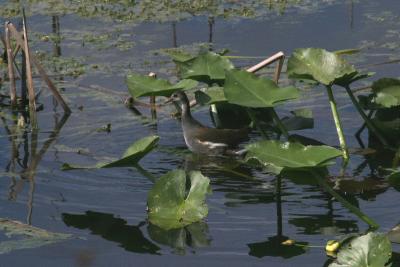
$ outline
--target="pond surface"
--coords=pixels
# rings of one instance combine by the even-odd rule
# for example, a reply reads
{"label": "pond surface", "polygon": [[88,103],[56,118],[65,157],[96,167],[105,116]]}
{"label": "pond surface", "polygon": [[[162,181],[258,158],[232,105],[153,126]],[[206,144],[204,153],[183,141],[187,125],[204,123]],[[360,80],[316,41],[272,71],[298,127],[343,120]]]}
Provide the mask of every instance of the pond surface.
{"label": "pond surface", "polygon": [[[37,138],[38,163],[35,173],[29,177],[20,174],[26,166],[32,164],[31,147],[35,139],[30,131],[16,128],[11,112],[0,108],[0,217],[21,221],[49,231],[72,234],[74,238],[39,248],[15,250],[0,256],[2,266],[190,266],[324,266],[329,260],[324,251],[325,242],[344,234],[365,232],[369,227],[305,177],[283,178],[280,195],[276,193],[277,178],[259,169],[240,166],[231,171],[224,167],[235,164],[225,159],[218,160],[195,156],[187,150],[183,139],[179,121],[171,117],[172,107],[159,110],[157,120],[152,120],[148,110],[139,108],[143,115],[135,114],[124,106],[123,101],[128,96],[125,79],[128,72],[146,73],[153,71],[160,77],[174,77],[174,64],[163,53],[164,48],[183,47],[191,51],[211,41],[213,50],[229,49],[231,55],[260,57],[234,60],[237,66],[250,66],[280,50],[289,56],[296,47],[319,47],[331,50],[362,48],[361,52],[348,59],[357,66],[376,73],[375,77],[399,77],[398,64],[383,64],[400,58],[400,2],[396,0],[373,0],[342,1],[288,1],[286,8],[272,1],[271,10],[266,4],[253,7],[254,17],[245,17],[234,14],[226,18],[217,15],[211,19],[208,13],[191,16],[187,14],[181,21],[174,21],[174,16],[163,13],[162,7],[148,20],[137,19],[121,20],[109,14],[85,14],[80,8],[54,7],[46,1],[27,5],[27,10],[32,49],[38,54],[74,113],[64,119],[61,107],[56,105],[51,95],[39,79],[35,79],[36,88],[43,88],[39,101],[45,107],[39,114],[40,129]],[[156,177],[176,168],[199,169],[210,178],[213,194],[208,198],[209,214],[205,221],[179,230],[163,231],[147,223],[146,204],[147,193],[153,184],[136,168],[61,171],[62,163],[93,164],[103,158],[120,156],[132,142],[150,134],[161,136],[159,147],[141,161],[141,166]],[[378,165],[391,166],[391,155],[384,153],[369,155],[353,155],[341,183],[348,199],[380,224],[383,233],[399,222],[398,192],[389,186],[374,168]],[[315,119],[315,129],[296,132],[337,147],[337,137],[324,92],[316,89],[306,91],[303,99],[277,111],[282,117],[294,108],[312,107]],[[336,95],[349,146],[355,148],[361,147],[354,134],[363,123],[343,91],[337,90]],[[10,20],[18,26],[21,17],[9,15],[15,3],[0,0],[0,21]],[[211,125],[208,108],[197,108],[193,115],[207,125]],[[309,244],[307,248],[281,246],[283,236]],[[340,163],[330,169],[330,176],[340,176]],[[13,140],[17,147],[17,160],[13,160]],[[8,83],[3,83],[0,93],[7,93]],[[100,130],[111,123],[111,132]],[[362,136],[364,143],[368,145],[366,130]],[[289,83],[284,74],[281,83]],[[269,69],[263,72],[268,75],[274,71]],[[8,239],[1,233],[0,241]],[[113,10],[113,4],[107,4],[108,9]],[[231,0],[226,6],[235,5]],[[5,74],[4,64],[0,71]]]}

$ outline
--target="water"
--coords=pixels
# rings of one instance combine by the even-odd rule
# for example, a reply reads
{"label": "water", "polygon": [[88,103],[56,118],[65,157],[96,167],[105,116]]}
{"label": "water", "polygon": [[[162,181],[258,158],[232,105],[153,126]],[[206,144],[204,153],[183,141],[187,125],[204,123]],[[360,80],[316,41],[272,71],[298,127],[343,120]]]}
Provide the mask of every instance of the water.
{"label": "water", "polygon": [[[140,109],[146,117],[136,116],[122,105],[127,92],[124,80],[129,71],[144,73],[154,71],[161,77],[172,77],[175,71],[172,63],[158,50],[176,45],[193,49],[211,39],[215,50],[227,48],[235,55],[266,57],[278,51],[284,51],[287,56],[297,47],[321,47],[331,50],[363,47],[361,53],[350,58],[355,65],[377,73],[374,79],[387,76],[398,77],[397,64],[372,65],[398,58],[400,3],[393,1],[305,1],[298,5],[290,5],[281,13],[277,10],[263,10],[257,18],[215,18],[210,31],[208,15],[198,15],[175,23],[171,22],[112,21],[107,16],[88,18],[68,12],[62,15],[41,9],[39,4],[32,5],[28,17],[33,50],[46,52],[68,62],[47,62],[46,67],[74,112],[62,126],[62,109],[55,105],[46,88],[36,79],[36,88],[43,87],[40,101],[45,107],[39,114],[38,152],[45,143],[58,123],[60,130],[56,137],[51,139],[38,164],[35,174],[30,180],[14,174],[21,172],[32,143],[31,132],[17,134],[19,159],[13,172],[10,163],[12,147],[5,125],[12,131],[15,127],[8,111],[3,109],[0,114],[4,118],[0,130],[0,217],[21,221],[50,231],[73,234],[73,239],[35,249],[24,249],[1,255],[1,266],[124,266],[188,266],[221,265],[248,266],[322,266],[329,260],[323,248],[328,240],[337,238],[340,234],[361,233],[367,230],[368,226],[317,187],[299,178],[282,180],[281,196],[275,194],[277,179],[261,170],[243,166],[234,170],[242,175],[221,171],[220,165],[230,163],[197,158],[186,150],[179,123],[168,115],[173,109],[166,109],[158,114],[157,124],[152,123],[148,110]],[[167,233],[146,222],[146,197],[152,183],[133,168],[61,171],[62,163],[92,164],[105,157],[118,157],[134,140],[155,133],[161,137],[160,146],[141,161],[142,167],[157,177],[175,168],[201,169],[211,180],[213,193],[208,199],[210,210],[206,221]],[[380,175],[361,165],[366,158],[354,154],[346,172],[346,182],[359,181],[354,187],[347,187],[348,198],[381,225],[380,231],[387,231],[397,224],[400,209],[397,203],[398,192],[386,184]],[[311,90],[304,99],[279,110],[280,115],[286,114],[290,109],[307,106],[313,108],[316,129],[297,132],[332,145],[337,145],[337,137],[323,91]],[[363,123],[342,90],[335,90],[348,142],[351,147],[360,147],[353,134]],[[310,245],[308,249],[281,246],[282,235]],[[207,109],[200,108],[193,114],[206,124],[211,124]],[[236,60],[235,65],[244,67],[257,63],[258,59]],[[58,34],[62,37],[58,47],[44,37],[52,33],[50,39]],[[111,133],[97,130],[111,122]],[[339,167],[332,167],[330,175],[339,176]],[[0,1],[1,6],[7,7],[13,3]],[[7,91],[8,85],[3,83],[2,93]],[[9,17],[1,11],[2,21]],[[59,19],[59,28],[51,24]],[[12,18],[13,23],[18,24],[19,18]],[[368,144],[366,133],[363,141]],[[288,83],[284,75],[282,83]],[[383,164],[391,166],[387,159]]]}

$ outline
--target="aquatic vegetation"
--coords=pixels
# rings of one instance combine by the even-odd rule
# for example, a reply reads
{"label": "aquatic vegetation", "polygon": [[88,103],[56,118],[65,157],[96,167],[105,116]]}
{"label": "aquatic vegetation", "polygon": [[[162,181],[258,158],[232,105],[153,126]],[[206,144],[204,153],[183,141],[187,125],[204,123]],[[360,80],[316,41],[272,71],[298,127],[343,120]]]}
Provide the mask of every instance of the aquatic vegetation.
{"label": "aquatic vegetation", "polygon": [[[208,213],[208,207],[205,201],[206,195],[211,191],[209,186],[210,180],[197,171],[193,171],[188,174],[183,170],[175,170],[166,174],[157,180],[148,194],[148,213],[150,222],[166,230],[176,228],[180,228],[203,219]],[[188,189],[186,187],[188,182],[190,185]]]}
{"label": "aquatic vegetation", "polygon": [[353,238],[341,245],[337,254],[337,257],[334,262],[329,265],[329,267],[340,267],[345,266],[352,267],[356,267],[391,266],[390,261],[392,253],[392,247],[389,239],[386,234],[378,233],[369,233],[367,234]]}
{"label": "aquatic vegetation", "polygon": [[156,147],[158,142],[159,138],[158,136],[149,136],[141,139],[132,144],[124,153],[121,158],[113,161],[101,162],[98,163],[94,166],[82,166],[65,163],[62,165],[62,169],[65,170],[80,169],[101,168],[124,167],[130,167],[134,166],[147,154]]}
{"label": "aquatic vegetation", "polygon": [[23,249],[29,249],[36,248],[69,239],[73,236],[69,234],[55,233],[51,232],[16,221],[0,218],[0,230],[5,232],[6,235],[9,239],[15,236],[19,237],[13,240],[4,241],[0,242],[0,255],[3,254],[9,253],[16,250]]}

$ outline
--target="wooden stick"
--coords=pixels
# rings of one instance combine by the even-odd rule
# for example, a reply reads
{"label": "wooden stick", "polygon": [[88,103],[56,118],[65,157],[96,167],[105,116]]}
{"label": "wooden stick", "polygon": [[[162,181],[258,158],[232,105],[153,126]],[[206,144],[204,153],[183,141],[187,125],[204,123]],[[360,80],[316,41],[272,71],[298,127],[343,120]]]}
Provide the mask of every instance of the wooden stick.
{"label": "wooden stick", "polygon": [[279,82],[280,76],[284,62],[285,58],[285,55],[281,52],[283,54],[280,58],[275,70],[274,79],[277,85]]}
{"label": "wooden stick", "polygon": [[283,52],[279,52],[270,57],[251,67],[247,69],[248,72],[252,72],[252,73],[256,72],[261,69],[268,65],[269,65],[282,58],[282,57],[284,58],[285,56]]}
{"label": "wooden stick", "polygon": [[[67,115],[71,113],[71,111],[54,85],[51,81],[49,77],[46,73],[44,69],[36,58],[33,54],[30,54],[31,59],[33,64],[34,64],[42,78],[46,83],[48,87],[62,107],[63,107],[64,111]],[[15,36],[17,43],[19,43],[23,42],[21,37],[20,35],[13,24],[8,24],[10,30]],[[25,51],[24,47],[22,46],[23,50]]]}
{"label": "wooden stick", "polygon": [[8,64],[8,74],[10,82],[10,90],[11,106],[15,106],[16,104],[16,87],[14,71],[14,59],[10,38],[10,32],[8,28],[8,26],[9,22],[5,22],[5,46],[7,54]]}
{"label": "wooden stick", "polygon": [[32,69],[31,64],[29,47],[28,40],[28,36],[25,17],[24,10],[23,13],[23,24],[22,22],[24,40],[23,41],[23,46],[25,51],[26,65],[27,86],[28,88],[29,110],[32,128],[36,129],[38,127],[37,123],[36,108],[35,96],[34,87],[32,76]]}

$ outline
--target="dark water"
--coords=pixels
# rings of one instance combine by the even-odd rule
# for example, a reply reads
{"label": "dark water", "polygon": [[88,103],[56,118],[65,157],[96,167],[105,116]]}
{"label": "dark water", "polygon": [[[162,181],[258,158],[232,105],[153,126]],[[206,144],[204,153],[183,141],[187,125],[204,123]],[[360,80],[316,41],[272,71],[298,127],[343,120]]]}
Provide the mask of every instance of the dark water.
{"label": "dark water", "polygon": [[[299,178],[281,180],[281,193],[276,195],[277,178],[262,171],[241,166],[234,170],[240,174],[220,170],[222,166],[232,164],[196,157],[186,150],[179,123],[170,117],[170,109],[159,112],[157,122],[152,122],[148,110],[141,110],[144,116],[137,116],[123,106],[123,101],[127,94],[124,78],[129,71],[144,73],[155,71],[162,77],[173,76],[175,71],[171,62],[157,50],[177,45],[192,49],[211,40],[215,51],[226,47],[235,55],[265,57],[281,50],[288,56],[297,47],[320,47],[332,50],[363,48],[360,54],[349,58],[355,65],[376,73],[375,78],[400,76],[397,64],[373,65],[399,58],[400,3],[396,0],[366,1],[306,1],[298,6],[290,5],[283,11],[271,10],[256,18],[216,18],[210,28],[208,16],[194,16],[178,22],[127,22],[113,21],[106,17],[86,18],[76,14],[54,14],[34,5],[28,17],[33,49],[70,61],[56,63],[51,60],[46,66],[73,110],[72,116],[63,120],[61,107],[55,105],[51,96],[40,81],[36,80],[37,88],[44,87],[40,100],[45,109],[39,113],[40,129],[38,135],[37,150],[41,156],[34,175],[29,179],[18,174],[30,163],[31,145],[35,139],[30,131],[9,135],[7,129],[16,129],[11,113],[5,109],[0,109],[2,119],[0,130],[0,217],[21,221],[50,231],[74,234],[74,239],[38,248],[18,250],[0,256],[0,266],[214,266],[323,266],[329,259],[323,250],[326,242],[343,234],[362,233],[368,229],[367,225],[323,192],[319,187]],[[142,167],[157,177],[175,168],[201,169],[211,180],[213,193],[208,199],[210,210],[206,220],[182,229],[166,232],[146,222],[146,197],[152,183],[134,168],[119,168],[100,170],[60,171],[62,163],[92,164],[105,157],[118,157],[134,140],[155,133],[161,137],[160,146],[141,161]],[[398,192],[388,186],[373,168],[375,161],[387,167],[391,166],[390,155],[384,154],[367,157],[354,155],[345,173],[347,178],[343,182],[348,198],[381,225],[380,231],[390,230],[399,220]],[[283,115],[294,108],[313,107],[316,129],[297,132],[332,145],[337,145],[337,137],[323,91],[306,91],[304,99],[278,110]],[[336,94],[348,142],[351,147],[360,146],[353,134],[362,125],[361,120],[342,91],[338,90]],[[308,244],[309,248],[280,246],[285,237]],[[208,110],[200,108],[193,114],[203,122],[210,124]],[[62,37],[58,46],[52,41],[45,42],[43,37],[54,32]],[[17,138],[18,161],[13,161],[11,136]],[[259,59],[235,60],[237,66],[256,64]],[[109,123],[112,127],[110,133],[97,130]],[[337,165],[329,170],[332,177],[340,174]],[[76,76],[68,74],[82,68],[83,74]],[[11,17],[14,23],[19,24],[19,17]],[[368,137],[364,132],[363,141],[368,145]],[[3,84],[2,92],[6,92],[9,84]],[[1,6],[9,5],[9,1],[0,1]],[[59,20],[59,29],[53,22]]]}

